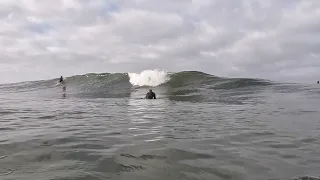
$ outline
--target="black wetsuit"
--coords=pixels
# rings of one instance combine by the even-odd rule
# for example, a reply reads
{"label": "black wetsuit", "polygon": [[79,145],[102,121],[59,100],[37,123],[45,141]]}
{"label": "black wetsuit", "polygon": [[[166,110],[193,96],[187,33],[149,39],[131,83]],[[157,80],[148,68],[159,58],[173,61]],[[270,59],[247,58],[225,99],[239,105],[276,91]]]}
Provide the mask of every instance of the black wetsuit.
{"label": "black wetsuit", "polygon": [[156,99],[156,96],[154,92],[148,92],[146,95],[146,99]]}

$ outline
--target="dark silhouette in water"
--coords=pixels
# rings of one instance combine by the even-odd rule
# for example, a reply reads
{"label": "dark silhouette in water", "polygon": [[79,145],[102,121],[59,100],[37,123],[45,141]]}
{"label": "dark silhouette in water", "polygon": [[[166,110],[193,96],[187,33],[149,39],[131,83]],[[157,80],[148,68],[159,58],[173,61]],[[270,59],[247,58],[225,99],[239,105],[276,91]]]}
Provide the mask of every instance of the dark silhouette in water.
{"label": "dark silhouette in water", "polygon": [[63,85],[62,89],[63,93],[63,97],[67,96],[66,95],[66,85],[64,80],[62,76],[61,76],[59,80],[59,82]]}
{"label": "dark silhouette in water", "polygon": [[62,75],[59,80],[60,84],[61,83],[64,81]]}
{"label": "dark silhouette in water", "polygon": [[319,81],[317,81],[317,84],[319,84]]}
{"label": "dark silhouette in water", "polygon": [[153,92],[152,92],[151,88],[148,93],[147,93],[145,98],[148,99],[156,99],[156,94]]}

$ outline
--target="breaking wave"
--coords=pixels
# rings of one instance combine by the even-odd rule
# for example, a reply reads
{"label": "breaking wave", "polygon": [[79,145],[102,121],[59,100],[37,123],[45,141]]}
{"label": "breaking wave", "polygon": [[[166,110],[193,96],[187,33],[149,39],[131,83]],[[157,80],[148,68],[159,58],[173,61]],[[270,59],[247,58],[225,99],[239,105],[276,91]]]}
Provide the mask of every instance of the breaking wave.
{"label": "breaking wave", "polygon": [[[67,92],[68,96],[96,98],[116,98],[131,97],[133,92],[140,91],[139,96],[143,94],[151,87],[163,96],[170,98],[173,100],[185,100],[199,101],[208,100],[207,96],[212,99],[211,94],[221,90],[225,92],[236,90],[244,90],[257,91],[263,87],[271,85],[272,83],[266,80],[242,78],[223,78],[197,71],[184,71],[175,73],[159,70],[146,70],[139,73],[91,73],[67,77],[65,80],[67,84]],[[35,92],[47,97],[52,95],[55,96],[61,92],[61,87],[57,78],[48,80],[26,82],[11,84],[6,84],[0,85],[0,91],[8,93],[14,93]]]}
{"label": "breaking wave", "polygon": [[128,75],[130,80],[129,81],[132,85],[137,86],[157,86],[166,82],[171,79],[170,78],[169,74],[165,71],[155,70],[146,70],[139,73],[128,73]]}

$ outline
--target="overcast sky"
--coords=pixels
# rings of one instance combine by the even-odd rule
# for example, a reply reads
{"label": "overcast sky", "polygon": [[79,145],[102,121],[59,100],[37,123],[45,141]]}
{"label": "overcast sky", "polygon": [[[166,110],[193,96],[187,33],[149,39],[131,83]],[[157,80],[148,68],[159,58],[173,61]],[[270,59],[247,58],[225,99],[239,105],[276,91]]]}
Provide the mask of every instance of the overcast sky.
{"label": "overcast sky", "polygon": [[142,70],[158,68],[169,71],[196,70],[219,76],[232,77],[250,77],[274,80],[303,82],[307,81],[313,83],[320,79],[320,0],[171,0],[0,0],[0,83],[53,78],[91,72],[138,72]]}

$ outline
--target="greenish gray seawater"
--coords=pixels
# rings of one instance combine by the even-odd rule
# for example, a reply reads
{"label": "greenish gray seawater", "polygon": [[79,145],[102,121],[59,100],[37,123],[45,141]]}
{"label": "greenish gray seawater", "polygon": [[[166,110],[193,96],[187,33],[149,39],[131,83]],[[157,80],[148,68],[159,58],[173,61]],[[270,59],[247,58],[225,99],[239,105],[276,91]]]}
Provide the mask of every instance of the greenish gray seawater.
{"label": "greenish gray seawater", "polygon": [[142,99],[150,87],[133,87],[129,82],[129,76],[107,74],[108,78],[91,78],[88,82],[81,76],[67,78],[68,83],[66,97],[62,97],[60,86],[55,86],[56,80],[0,85],[0,102],[0,180],[102,180],[107,179],[144,180],[256,180],[305,178],[310,179],[320,176],[320,86],[314,85],[272,83],[260,80],[234,79],[211,77],[198,72],[186,72],[176,74],[168,83],[152,88],[157,94],[158,100],[148,100]]}

